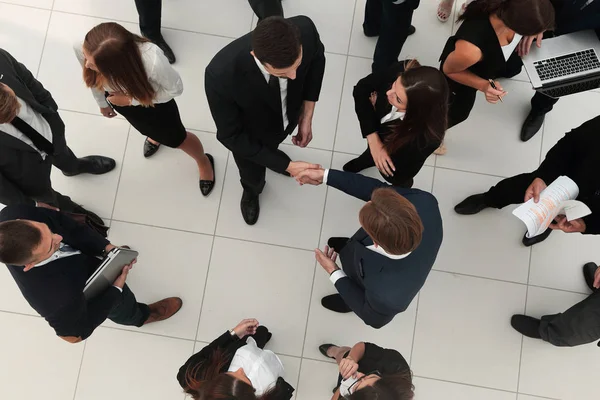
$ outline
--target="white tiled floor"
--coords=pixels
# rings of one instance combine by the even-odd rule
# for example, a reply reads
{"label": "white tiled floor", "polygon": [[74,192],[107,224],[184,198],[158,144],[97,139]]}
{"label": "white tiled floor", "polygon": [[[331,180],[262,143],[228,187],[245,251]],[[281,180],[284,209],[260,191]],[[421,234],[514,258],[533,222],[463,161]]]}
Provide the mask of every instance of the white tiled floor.
{"label": "white tiled floor", "polygon": [[[597,255],[598,238],[554,233],[546,242],[528,250],[520,244],[524,227],[506,211],[489,210],[472,217],[457,216],[451,208],[467,195],[484,190],[505,176],[535,169],[544,153],[568,130],[596,115],[600,93],[592,92],[561,100],[548,118],[543,133],[524,145],[517,136],[532,92],[523,77],[502,83],[509,93],[504,103],[492,107],[479,98],[470,120],[448,132],[448,155],[430,158],[416,179],[416,186],[437,195],[444,220],[445,238],[438,260],[424,288],[406,312],[380,331],[369,328],[352,315],[334,315],[321,307],[319,298],[334,291],[321,268],[317,267],[311,250],[331,236],[351,235],[358,226],[357,212],[361,203],[327,187],[298,187],[291,179],[269,172],[258,225],[246,227],[239,212],[240,180],[232,157],[216,140],[203,89],[203,69],[214,54],[235,37],[248,31],[255,21],[246,0],[164,0],[163,33],[176,52],[186,91],[178,101],[185,124],[196,133],[216,159],[217,187],[207,200],[198,192],[195,166],[183,153],[165,148],[149,161],[142,157],[143,138],[122,119],[103,119],[84,83],[71,46],[92,26],[106,18],[122,21],[127,28],[138,31],[134,0],[0,0],[0,45],[22,61],[52,92],[61,109],[71,147],[78,155],[105,154],[117,159],[118,169],[105,176],[67,178],[53,171],[55,187],[99,213],[113,225],[109,236],[116,244],[130,244],[142,254],[128,282],[141,301],[150,302],[169,295],[182,296],[185,307],[171,321],[141,329],[119,327],[107,321],[85,344],[69,345],[59,340],[22,298],[7,269],[0,269],[0,398],[66,400],[118,399],[184,399],[175,379],[177,369],[193,351],[244,317],[257,317],[275,334],[269,347],[282,356],[288,381],[297,388],[297,400],[329,400],[336,376],[336,366],[321,356],[316,347],[325,341],[348,345],[362,339],[400,350],[414,368],[417,399],[506,400],[589,400],[598,398],[593,372],[600,368],[595,344],[572,349],[556,348],[542,342],[523,338],[508,325],[511,314],[526,311],[534,316],[563,311],[586,295],[580,266]],[[365,0],[283,0],[287,16],[303,13],[314,18],[328,53],[325,81],[314,121],[314,140],[306,150],[286,144],[281,148],[293,157],[338,168],[365,148],[353,110],[352,86],[369,71],[375,40],[363,37],[361,27]],[[402,55],[419,57],[424,64],[435,65],[453,23],[440,24],[435,17],[435,0],[422,1],[413,21],[418,32],[407,41]],[[364,173],[379,177],[374,168]]]}

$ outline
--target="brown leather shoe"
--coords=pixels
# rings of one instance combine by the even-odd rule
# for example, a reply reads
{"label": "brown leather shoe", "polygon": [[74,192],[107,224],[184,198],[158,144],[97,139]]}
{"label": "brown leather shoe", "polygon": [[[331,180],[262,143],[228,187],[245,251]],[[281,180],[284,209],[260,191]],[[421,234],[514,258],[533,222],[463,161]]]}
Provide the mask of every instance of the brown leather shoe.
{"label": "brown leather shoe", "polygon": [[165,320],[169,318],[175,314],[181,309],[182,305],[182,299],[177,297],[169,297],[149,305],[150,310],[150,314],[148,318],[144,323],[144,325],[151,323]]}

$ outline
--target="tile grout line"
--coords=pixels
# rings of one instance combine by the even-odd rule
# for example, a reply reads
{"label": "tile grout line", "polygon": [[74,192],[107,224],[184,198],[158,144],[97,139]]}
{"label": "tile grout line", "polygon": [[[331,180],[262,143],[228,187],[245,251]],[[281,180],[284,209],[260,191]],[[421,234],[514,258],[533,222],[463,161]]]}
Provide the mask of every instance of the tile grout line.
{"label": "tile grout line", "polygon": [[[524,303],[523,314],[526,315],[527,306],[529,290],[529,286],[531,270],[531,264],[533,256],[533,249],[534,248],[530,247],[528,275],[527,278],[527,283]],[[524,343],[524,335],[521,335],[521,343],[519,361],[519,365],[517,373],[518,373],[517,378],[517,391],[519,394],[520,388],[520,383],[522,363]]]}
{"label": "tile grout line", "polygon": [[[52,11],[50,11],[50,15],[49,16],[43,43],[39,61],[38,64],[35,76],[37,80],[37,78],[39,74],[42,62],[45,49],[46,41],[47,43],[47,38],[51,21],[52,17]],[[56,0],[53,0],[52,5],[53,8],[54,2]]]}
{"label": "tile grout line", "polygon": [[121,160],[121,166],[118,179],[112,208],[110,217],[111,223],[112,228],[112,222],[117,221],[113,218],[116,206],[121,180],[124,168],[124,164],[126,156],[127,149],[129,145],[130,134],[132,127],[130,123],[129,126],[125,146]]}
{"label": "tile grout line", "polygon": [[81,357],[81,359],[77,375],[74,391],[73,396],[73,400],[75,400],[78,388],[82,367],[84,360],[85,352],[87,345],[87,340],[85,340],[83,345],[83,349]]}

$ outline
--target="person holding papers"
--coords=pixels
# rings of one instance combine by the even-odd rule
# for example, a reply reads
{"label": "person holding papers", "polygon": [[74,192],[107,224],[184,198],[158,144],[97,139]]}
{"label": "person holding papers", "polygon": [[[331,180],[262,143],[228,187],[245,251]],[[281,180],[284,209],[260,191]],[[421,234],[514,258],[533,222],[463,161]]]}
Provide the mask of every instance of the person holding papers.
{"label": "person holding papers", "polygon": [[101,294],[88,300],[84,298],[83,290],[87,280],[101,264],[102,256],[116,247],[101,235],[87,226],[76,222],[58,211],[23,204],[8,206],[0,212],[0,263],[5,263],[28,303],[45,319],[61,338],[70,343],[77,343],[89,337],[96,328],[108,318],[117,324],[139,326],[167,319],[176,313],[182,306],[181,298],[171,297],[149,305],[138,303],[134,295],[125,283],[127,276],[133,265],[124,266],[122,274]]}
{"label": "person holding papers", "polygon": [[458,214],[467,215],[477,214],[486,208],[496,208],[500,209],[508,205],[522,203],[532,199],[537,203],[543,190],[561,176],[566,176],[575,182],[580,190],[576,199],[583,203],[590,209],[591,213],[584,217],[568,221],[564,215],[558,215],[546,231],[539,235],[530,238],[525,236],[522,243],[526,246],[530,246],[546,239],[552,231],[557,229],[568,233],[577,232],[584,234],[600,234],[600,175],[597,171],[600,160],[598,149],[600,145],[600,115],[586,122],[568,133],[555,145],[548,152],[545,159],[537,170],[512,177],[503,180],[486,192],[470,196],[456,206],[455,210]]}

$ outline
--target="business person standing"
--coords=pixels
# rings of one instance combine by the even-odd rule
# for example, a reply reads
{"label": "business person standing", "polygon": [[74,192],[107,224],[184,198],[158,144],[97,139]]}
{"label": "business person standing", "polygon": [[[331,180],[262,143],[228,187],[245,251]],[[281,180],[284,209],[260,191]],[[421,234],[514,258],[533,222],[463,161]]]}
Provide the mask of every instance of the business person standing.
{"label": "business person standing", "polygon": [[98,216],[75,203],[68,197],[56,192],[51,186],[51,167],[56,165],[67,177],[83,173],[104,174],[115,168],[116,162],[109,157],[93,156],[77,158],[67,144],[65,137],[65,126],[58,113],[58,107],[51,94],[32,74],[28,69],[5,50],[0,49],[0,203],[7,205],[21,203],[46,207],[59,208],[65,211],[86,214],[102,223]]}
{"label": "business person standing", "polygon": [[165,41],[161,33],[162,0],[135,0],[136,9],[137,9],[139,17],[139,24],[142,35],[147,38],[159,47],[164,53],[170,64],[176,63],[176,57],[170,46]]}
{"label": "business person standing", "polygon": [[[391,322],[395,315],[406,310],[423,285],[433,265],[442,242],[443,232],[441,216],[436,198],[432,194],[416,189],[410,189],[391,186],[375,179],[356,174],[319,168],[306,170],[296,176],[298,183],[318,185],[324,183],[366,202],[359,214],[361,228],[350,238],[330,238],[324,252],[316,248],[316,258],[329,275],[339,294],[327,296],[322,299],[322,305],[329,310],[342,313],[355,312],[366,324],[378,329]],[[342,263],[342,270],[335,264],[338,252]]]}
{"label": "business person standing", "polygon": [[247,224],[252,225],[257,222],[260,210],[259,197],[265,185],[266,168],[293,176],[309,166],[305,163],[291,160],[278,146],[298,125],[298,134],[291,139],[294,144],[305,148],[312,140],[312,121],[315,105],[319,98],[325,67],[324,47],[314,24],[308,17],[300,16],[287,19],[273,16],[262,20],[254,31],[234,41],[223,49],[212,59],[205,72],[205,88],[211,112],[217,127],[217,139],[232,152],[239,170],[243,192],[241,203],[242,216]]}

